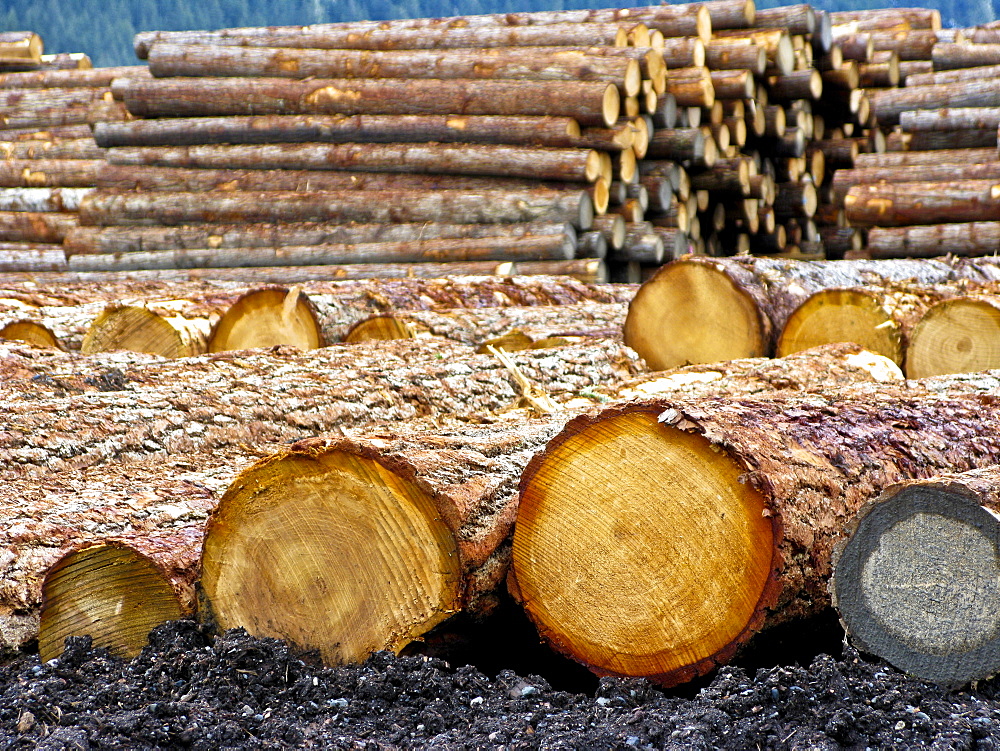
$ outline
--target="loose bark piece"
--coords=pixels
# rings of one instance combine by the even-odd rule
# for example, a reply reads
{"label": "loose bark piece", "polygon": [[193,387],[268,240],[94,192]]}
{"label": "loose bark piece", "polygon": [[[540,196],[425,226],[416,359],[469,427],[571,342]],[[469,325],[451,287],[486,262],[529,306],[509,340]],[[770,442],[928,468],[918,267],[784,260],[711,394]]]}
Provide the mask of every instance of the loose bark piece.
{"label": "loose bark piece", "polygon": [[927,311],[913,329],[908,361],[908,371],[914,378],[941,374],[970,372],[1000,367],[1000,301],[995,294],[974,294],[941,301]]}
{"label": "loose bark piece", "polygon": [[953,687],[994,676],[1000,668],[997,577],[1000,534],[996,513],[1000,510],[1000,475],[995,467],[899,483],[865,504],[850,523],[848,536],[835,550],[830,592],[848,636],[861,649],[885,659],[899,669],[924,680]]}
{"label": "loose bark piece", "polygon": [[815,613],[829,605],[830,553],[846,522],[863,502],[892,482],[946,471],[961,471],[995,464],[1000,454],[990,437],[1000,425],[995,378],[980,376],[981,388],[960,381],[904,388],[855,386],[813,395],[653,400],[609,407],[575,419],[533,459],[522,476],[518,519],[513,540],[512,588],[547,643],[600,674],[641,676],[672,686],[701,674],[728,660],[754,633],[777,623]]}
{"label": "loose bark piece", "polygon": [[851,341],[892,360],[911,377],[921,377],[931,373],[916,374],[909,371],[907,355],[914,327],[934,304],[979,288],[966,282],[960,281],[953,285],[920,286],[907,284],[824,289],[812,295],[788,316],[776,346],[776,355],[781,356],[829,342]]}
{"label": "loose bark piece", "polygon": [[625,342],[642,355],[653,368],[661,369],[693,362],[709,362],[747,356],[763,356],[772,353],[775,341],[790,314],[810,295],[822,289],[911,279],[928,285],[960,278],[988,281],[990,272],[934,260],[910,260],[898,265],[860,261],[809,262],[753,258],[713,259],[690,257],[668,264],[641,287],[631,304],[624,328]]}

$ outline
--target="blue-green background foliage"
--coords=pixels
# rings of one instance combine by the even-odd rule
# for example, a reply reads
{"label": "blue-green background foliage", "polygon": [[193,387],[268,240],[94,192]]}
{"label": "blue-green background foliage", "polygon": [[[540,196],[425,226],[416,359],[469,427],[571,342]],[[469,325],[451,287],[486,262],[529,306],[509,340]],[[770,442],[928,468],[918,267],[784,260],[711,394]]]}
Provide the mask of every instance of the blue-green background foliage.
{"label": "blue-green background foliage", "polygon": [[[600,0],[0,0],[0,30],[31,30],[42,35],[46,52],[86,52],[97,66],[136,64],[132,43],[135,32],[149,30],[214,29],[242,26],[291,25],[371,19],[381,19],[596,7],[626,7],[643,1],[607,2]],[[993,0],[942,0],[938,3],[901,0],[824,0],[813,4],[817,9],[840,10],[902,6],[938,7],[945,27],[965,27],[994,20]],[[758,0],[758,8],[789,4],[795,1]]]}

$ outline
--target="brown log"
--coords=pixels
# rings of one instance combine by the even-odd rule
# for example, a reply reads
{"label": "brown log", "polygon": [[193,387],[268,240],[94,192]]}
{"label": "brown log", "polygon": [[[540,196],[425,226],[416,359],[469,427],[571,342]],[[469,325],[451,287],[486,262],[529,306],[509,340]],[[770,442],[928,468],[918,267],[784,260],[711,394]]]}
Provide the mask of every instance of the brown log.
{"label": "brown log", "polygon": [[625,341],[656,370],[688,362],[712,362],[744,356],[761,356],[770,354],[789,314],[813,293],[825,288],[914,279],[925,285],[957,279],[989,280],[989,269],[936,260],[900,260],[893,263],[862,261],[803,262],[750,258],[703,259],[687,257],[666,265],[640,288],[632,302],[624,330]]}
{"label": "brown log", "polygon": [[718,157],[714,139],[701,128],[678,128],[674,129],[656,129],[652,135],[647,153],[648,158],[656,160],[671,160],[689,162],[697,166],[710,167],[714,164]]}
{"label": "brown log", "polygon": [[900,65],[897,56],[885,62],[858,63],[859,78],[859,85],[863,88],[892,88],[898,86],[901,81]]}
{"label": "brown log", "polygon": [[993,544],[1000,483],[997,469],[992,467],[898,483],[867,502],[849,523],[847,538],[835,547],[830,592],[848,636],[857,647],[885,659],[899,669],[920,679],[955,688],[993,675],[997,671],[991,573],[995,565]]}
{"label": "brown log", "polygon": [[104,164],[103,160],[63,159],[8,159],[0,161],[0,188],[43,187],[82,187],[95,186],[99,167]]}
{"label": "brown log", "polygon": [[993,79],[1000,76],[1000,65],[989,65],[987,66],[949,70],[935,71],[924,73],[914,73],[907,76],[906,86],[915,86],[932,85]]}
{"label": "brown log", "polygon": [[823,92],[823,76],[814,69],[794,71],[781,75],[767,77],[768,95],[771,101],[777,100],[784,101],[803,99],[819,100]]}
{"label": "brown log", "polygon": [[918,166],[944,164],[981,164],[996,161],[997,155],[996,149],[986,148],[969,148],[965,149],[947,149],[927,151],[883,153],[863,153],[858,155],[855,165],[858,169],[900,166]]}
{"label": "brown log", "polygon": [[998,134],[994,131],[972,128],[968,129],[945,131],[931,131],[927,130],[910,133],[892,133],[886,139],[886,148],[890,151],[908,150],[921,151],[947,149],[996,147]]}
{"label": "brown log", "polygon": [[849,189],[843,202],[848,220],[855,226],[896,226],[958,222],[994,221],[1000,218],[1000,188],[995,180],[964,180],[947,182],[904,182],[854,186]]}
{"label": "brown log", "polygon": [[976,288],[960,281],[953,285],[920,286],[903,283],[898,285],[830,288],[818,291],[807,299],[788,316],[776,346],[776,355],[782,356],[826,343],[852,341],[868,350],[889,358],[911,378],[921,377],[909,371],[908,350],[915,325],[936,302],[954,297]]}
{"label": "brown log", "polygon": [[597,284],[609,282],[608,267],[602,259],[581,258],[567,261],[520,261],[513,264],[512,273],[526,275],[568,276],[588,284]]}
{"label": "brown log", "polygon": [[912,330],[907,364],[914,377],[953,373],[965,373],[996,368],[1000,362],[1000,354],[996,345],[996,335],[1000,327],[1000,301],[994,288],[977,292],[973,289],[970,294],[942,300],[930,308]]}
{"label": "brown log", "polygon": [[144,117],[180,117],[226,115],[332,114],[355,115],[437,114],[442,115],[523,115],[572,117],[582,125],[611,127],[618,119],[620,100],[616,85],[599,82],[530,82],[418,79],[383,79],[365,80],[317,79],[302,81],[283,79],[196,78],[192,79],[117,79],[116,84],[131,114]]}
{"label": "brown log", "polygon": [[749,196],[750,190],[750,168],[753,161],[748,157],[739,157],[731,159],[718,159],[709,170],[690,173],[691,186],[696,190],[706,190],[736,193],[742,196]]}
{"label": "brown log", "polygon": [[821,73],[824,88],[829,89],[853,90],[859,87],[860,83],[860,76],[858,64],[854,61],[847,61],[836,69],[825,71]]}
{"label": "brown log", "polygon": [[[576,305],[512,307],[475,310],[459,309],[436,311],[402,311],[394,315],[370,317],[355,324],[345,336],[344,341],[351,344],[363,341],[426,337],[441,337],[475,347],[482,353],[488,352],[486,345],[501,346],[507,351],[535,348],[545,340],[591,337],[620,339],[621,329],[627,310],[625,303],[598,304],[582,303]],[[553,346],[554,342],[546,342],[541,346]]]}
{"label": "brown log", "polygon": [[116,123],[99,123],[95,125],[93,138],[101,146],[175,146],[217,143],[243,144],[255,143],[334,142],[418,142],[422,141],[514,144],[565,147],[576,145],[580,130],[575,120],[569,117],[519,116],[377,115],[332,116],[316,115],[252,115],[231,117],[172,118],[161,120],[138,120]]}
{"label": "brown log", "polygon": [[756,14],[755,26],[762,28],[787,28],[789,33],[801,35],[813,34],[817,28],[816,13],[811,5],[805,4],[800,4],[764,9],[757,9]]}
{"label": "brown log", "polygon": [[[865,245],[865,238],[859,230],[851,227],[829,227],[825,226],[819,228],[819,235],[830,257],[835,259],[844,258],[846,253],[861,250]],[[898,256],[899,257],[932,257],[942,255],[942,251],[929,256],[921,256],[917,254]]]}
{"label": "brown log", "polygon": [[910,110],[924,110],[941,109],[947,107],[993,107],[1000,106],[1000,80],[987,79],[983,80],[879,90],[870,92],[872,111],[879,122],[888,125],[897,124],[902,112]]}
{"label": "brown log", "polygon": [[[831,571],[830,554],[846,523],[862,503],[891,483],[944,471],[961,471],[995,464],[998,450],[987,438],[1000,423],[997,406],[980,406],[996,386],[994,378],[979,387],[944,380],[935,390],[892,386],[832,389],[824,395],[775,395],[757,398],[665,398],[609,407],[575,419],[531,461],[522,476],[517,524],[514,532],[511,586],[540,632],[552,646],[602,674],[642,676],[669,686],[688,680],[729,660],[753,635],[776,624],[818,613],[831,604],[826,588]],[[620,598],[640,590],[646,593],[641,602],[622,611]],[[652,505],[641,489],[653,486],[658,500]],[[649,565],[670,573],[650,580]],[[570,603],[591,602],[585,616]],[[595,484],[594,466],[609,467]],[[597,578],[583,572],[601,570]],[[689,597],[693,587],[703,595]]]}
{"label": "brown log", "polygon": [[60,244],[68,232],[78,226],[77,214],[64,212],[1,211],[0,216],[0,241],[6,242]]}
{"label": "brown log", "polygon": [[5,31],[0,33],[0,56],[39,61],[44,49],[44,44],[41,37],[37,33],[29,31]]}
{"label": "brown log", "polygon": [[19,243],[12,242],[0,244],[0,272],[57,272],[67,270],[66,256],[61,246],[49,244]]}
{"label": "brown log", "polygon": [[48,70],[0,74],[0,89],[9,89],[95,87],[108,87],[114,78],[125,76],[140,76],[148,74],[148,69],[144,66],[119,66],[90,69]]}
{"label": "brown log", "polygon": [[666,76],[667,91],[672,95],[678,105],[688,107],[711,107],[715,100],[715,93],[710,72],[705,68],[680,68],[668,70]]}
{"label": "brown log", "polygon": [[710,74],[715,97],[719,99],[734,99],[739,100],[752,99],[756,88],[752,72],[746,69],[742,70],[712,70]]}
{"label": "brown log", "polygon": [[395,243],[439,239],[474,239],[506,236],[511,243],[546,237],[559,238],[564,242],[573,243],[577,233],[569,223],[549,223],[470,224],[416,223],[344,224],[295,223],[289,224],[271,224],[201,225],[170,227],[76,227],[66,235],[63,245],[68,255],[102,253],[117,254],[165,250],[200,249],[266,248],[276,250],[283,247],[338,244]]}
{"label": "brown log", "polygon": [[815,214],[818,203],[816,188],[812,181],[806,179],[795,182],[779,182],[775,184],[775,191],[774,210],[778,218],[799,217],[809,218]]}
{"label": "brown log", "polygon": [[698,37],[682,37],[665,38],[662,53],[664,62],[668,70],[674,68],[700,67],[708,64],[706,43]]}
{"label": "brown log", "polygon": [[838,170],[834,175],[832,185],[832,195],[835,202],[841,204],[851,187],[877,183],[922,182],[937,182],[948,183],[956,181],[977,180],[1000,180],[1000,163],[945,163],[939,164],[878,167],[848,170]]}
{"label": "brown log", "polygon": [[88,70],[93,68],[93,63],[89,56],[85,53],[62,53],[46,54],[41,56],[38,65],[31,70],[48,71],[71,70]]}
{"label": "brown log", "polygon": [[971,223],[954,223],[904,227],[874,227],[869,230],[864,247],[870,258],[932,257],[950,254],[961,256],[985,256],[994,254],[1000,245],[1000,222],[975,222]]}
{"label": "brown log", "polygon": [[932,46],[930,58],[933,62],[935,71],[972,68],[983,66],[995,66],[1000,64],[1000,44],[973,44],[961,42],[963,43],[939,43]]}
{"label": "brown log", "polygon": [[63,139],[92,139],[92,131],[90,126],[86,124],[73,125],[55,126],[50,127],[0,128],[0,142],[49,140],[58,138]]}
{"label": "brown log", "polygon": [[885,9],[873,9],[838,11],[830,12],[831,21],[835,25],[854,24],[858,29],[874,31],[886,29],[894,29],[900,26],[910,29],[919,29],[938,30],[942,29],[940,13],[937,9],[915,8],[887,8]]}
{"label": "brown log", "polygon": [[[871,34],[866,32],[854,33],[852,28],[851,32],[839,34],[835,32],[835,39],[844,59],[860,62],[870,62],[875,54],[874,44]],[[896,57],[898,62],[898,53]]]}
{"label": "brown log", "polygon": [[105,158],[105,150],[98,147],[92,138],[80,138],[78,139],[59,139],[0,141],[0,158],[21,160],[28,159],[38,159],[55,160],[59,159],[74,160],[92,160]]}
{"label": "brown log", "polygon": [[576,241],[563,235],[515,238],[500,235],[493,237],[450,239],[428,239],[373,243],[321,244],[305,246],[284,245],[274,248],[217,248],[141,251],[124,254],[84,254],[72,256],[65,265],[68,270],[86,272],[201,268],[305,266],[311,265],[374,264],[398,264],[436,262],[567,260],[575,257]]}
{"label": "brown log", "polygon": [[[503,579],[510,553],[508,537],[517,505],[517,480],[526,462],[565,421],[566,414],[545,419],[432,434],[404,430],[374,438],[314,439],[300,442],[243,472],[220,502],[207,528],[202,584],[219,628],[242,625],[253,633],[279,635],[318,650],[326,663],[363,661],[373,649],[398,648],[459,609],[473,607]],[[346,578],[338,573],[340,585],[325,587],[329,600],[316,608],[305,622],[275,599],[252,572],[261,561],[273,561],[291,547],[318,551],[309,559],[323,562],[356,555],[359,548],[341,541],[341,533],[324,532],[314,536],[292,520],[299,513],[314,514],[353,539],[370,534],[368,549],[385,551],[335,569],[367,572]],[[282,574],[279,591],[291,593],[329,579],[334,567],[316,564],[304,572],[277,562],[267,567]],[[383,628],[375,618],[355,619],[332,601],[347,588],[353,600],[375,599],[392,625]],[[400,548],[403,538],[387,532],[367,532],[374,507],[381,518],[409,518],[407,539],[423,543]],[[264,501],[259,515],[246,514],[247,492],[254,486]],[[294,544],[274,536],[275,519],[287,520],[277,526],[289,532],[298,530]],[[323,500],[343,495],[338,489],[353,488],[338,505]],[[327,492],[301,495],[308,482]],[[377,594],[368,582],[375,578],[381,582]],[[383,573],[367,575],[373,565]],[[308,622],[325,624],[322,628],[308,627]],[[387,594],[384,581],[395,582]],[[417,564],[428,557],[434,565]],[[268,519],[271,534],[263,534]]]}
{"label": "brown log", "polygon": [[711,28],[715,30],[730,29],[739,29],[754,26],[757,11],[754,3],[746,0],[709,0],[702,4],[709,12],[711,23]]}
{"label": "brown log", "polygon": [[43,106],[33,109],[8,109],[4,114],[0,114],[0,127],[7,130],[28,129],[38,130],[70,125],[88,125],[103,121],[119,121],[129,119],[129,114],[126,108],[120,101],[96,101],[92,103],[68,107],[64,106]]}
{"label": "brown log", "polygon": [[599,153],[592,149],[556,149],[484,144],[391,144],[283,144],[186,146],[180,147],[117,147],[108,149],[108,160],[114,164],[217,169],[314,170],[327,169],[384,172],[446,173],[474,175],[492,175],[586,182],[594,182],[602,175]]}
{"label": "brown log", "polygon": [[22,89],[0,89],[0,106],[9,111],[18,111],[22,114],[37,110],[56,107],[73,108],[83,107],[96,102],[112,102],[112,97],[109,87],[100,87],[51,88],[41,89],[34,88]]}
{"label": "brown log", "polygon": [[703,64],[714,70],[726,70],[745,69],[755,75],[763,75],[767,65],[767,59],[766,50],[749,40],[741,39],[729,39],[716,37],[705,48],[705,59]]}
{"label": "brown log", "polygon": [[772,73],[784,75],[792,72],[794,68],[794,51],[790,35],[786,29],[741,29],[739,30],[720,30],[715,34],[719,39],[728,40],[738,40],[764,48],[767,61],[766,70]]}
{"label": "brown log", "polygon": [[344,191],[315,192],[304,194],[290,191],[252,192],[248,191],[127,193],[96,192],[84,198],[80,206],[80,223],[95,225],[176,225],[196,223],[338,221],[394,222],[447,221],[453,223],[486,223],[548,221],[568,222],[582,229],[588,229],[593,219],[593,202],[585,192],[484,190],[480,191],[445,190],[425,192],[415,191]]}
{"label": "brown log", "polygon": [[556,53],[537,53],[528,48],[497,48],[458,50],[402,50],[380,51],[350,50],[306,50],[157,43],[151,49],[148,57],[151,74],[160,78],[181,76],[322,78],[333,79],[371,78],[414,78],[555,81],[609,81],[621,87],[623,96],[633,96],[639,92],[642,76],[639,63],[626,57],[590,56],[581,51],[570,49]]}

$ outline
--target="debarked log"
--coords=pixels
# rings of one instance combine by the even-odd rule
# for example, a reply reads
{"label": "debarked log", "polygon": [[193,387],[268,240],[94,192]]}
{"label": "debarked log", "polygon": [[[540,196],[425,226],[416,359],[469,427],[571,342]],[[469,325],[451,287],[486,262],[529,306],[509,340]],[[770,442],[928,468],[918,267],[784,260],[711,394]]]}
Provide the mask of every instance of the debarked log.
{"label": "debarked log", "polygon": [[253,192],[162,192],[141,194],[100,191],[85,197],[80,207],[80,224],[101,225],[178,225],[196,223],[337,221],[377,222],[412,222],[489,223],[547,221],[568,222],[581,229],[590,228],[594,213],[592,200],[586,192],[481,190],[477,192],[457,190],[421,191],[344,191],[315,192],[307,194],[290,191]]}
{"label": "debarked log", "polygon": [[851,521],[847,538],[836,547],[830,592],[847,634],[860,649],[878,656],[919,679],[953,687],[994,676],[1000,669],[1000,648],[997,643],[997,580],[1000,497],[1000,476],[996,466],[894,484],[864,505]]}
{"label": "debarked log", "polygon": [[754,634],[777,623],[814,614],[831,604],[826,587],[831,570],[830,553],[845,524],[863,502],[893,482],[948,471],[961,471],[995,464],[1000,454],[990,437],[1000,426],[996,378],[980,374],[978,385],[955,381],[903,387],[857,385],[818,394],[725,398],[663,399],[610,406],[573,420],[522,473],[517,525],[514,532],[511,588],[548,644],[600,674],[643,676],[670,686],[686,681],[730,659]]}
{"label": "debarked log", "polygon": [[614,84],[599,82],[552,82],[415,79],[317,79],[301,81],[287,79],[205,78],[167,79],[116,79],[115,86],[132,115],[146,117],[178,117],[223,115],[339,114],[346,115],[370,114],[509,115],[561,116],[575,118],[580,125],[610,127],[619,119],[620,93]]}

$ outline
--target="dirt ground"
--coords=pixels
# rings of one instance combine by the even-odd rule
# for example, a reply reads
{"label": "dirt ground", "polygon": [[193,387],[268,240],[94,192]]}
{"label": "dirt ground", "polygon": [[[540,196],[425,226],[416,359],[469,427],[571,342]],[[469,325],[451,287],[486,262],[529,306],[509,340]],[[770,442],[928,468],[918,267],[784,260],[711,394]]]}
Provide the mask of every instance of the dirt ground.
{"label": "dirt ground", "polygon": [[[836,619],[829,615],[767,636],[736,663],[679,689],[662,690],[643,680],[598,679],[531,642],[530,629],[512,619],[442,647],[429,643],[424,650],[450,653],[452,663],[425,654],[399,657],[380,652],[364,664],[328,669],[294,655],[282,641],[252,638],[239,629],[211,639],[192,621],[166,623],[151,634],[149,646],[134,661],[119,660],[91,647],[88,637],[72,639],[61,658],[41,665],[36,655],[22,655],[0,667],[0,749],[147,749],[151,748],[232,749],[303,748],[362,749],[428,748],[441,749],[911,749],[1000,749],[1000,683],[990,681],[951,693],[909,677],[844,645]],[[479,667],[466,663],[472,655],[480,655]]]}

